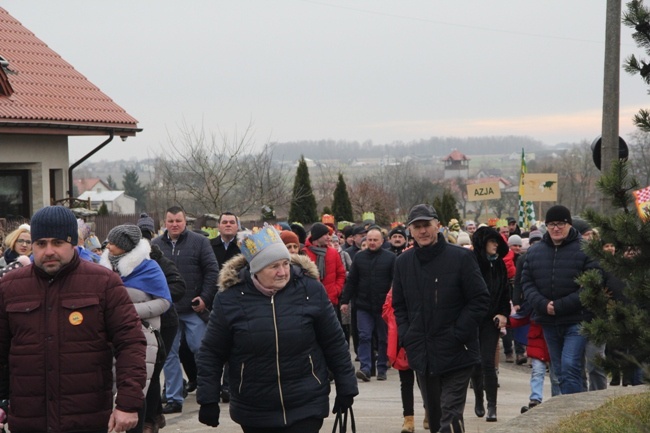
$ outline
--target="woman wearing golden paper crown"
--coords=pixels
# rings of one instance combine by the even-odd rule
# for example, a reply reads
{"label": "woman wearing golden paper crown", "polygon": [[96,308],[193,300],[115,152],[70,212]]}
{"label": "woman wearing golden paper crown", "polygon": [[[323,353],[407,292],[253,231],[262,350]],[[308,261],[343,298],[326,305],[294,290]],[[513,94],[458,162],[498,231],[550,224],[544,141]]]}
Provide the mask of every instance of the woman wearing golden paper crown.
{"label": "woman wearing golden paper crown", "polygon": [[199,421],[215,428],[219,423],[220,380],[224,364],[229,362],[230,388],[230,415],[235,422],[241,425],[244,432],[318,432],[329,412],[330,383],[328,379],[328,369],[333,373],[336,390],[334,411],[349,408],[358,392],[357,383],[347,344],[333,308],[318,277],[318,270],[308,257],[290,255],[278,232],[272,226],[265,226],[258,232],[247,236],[241,243],[241,254],[226,262],[219,275],[219,291],[215,299],[207,330],[197,357],[198,377],[197,399],[200,406]]}

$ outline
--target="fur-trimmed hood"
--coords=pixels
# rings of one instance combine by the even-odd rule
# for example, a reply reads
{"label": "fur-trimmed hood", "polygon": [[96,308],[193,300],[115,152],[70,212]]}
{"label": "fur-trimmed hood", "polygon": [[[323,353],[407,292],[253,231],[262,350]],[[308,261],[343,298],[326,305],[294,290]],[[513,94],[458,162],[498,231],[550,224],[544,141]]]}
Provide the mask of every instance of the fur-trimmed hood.
{"label": "fur-trimmed hood", "polygon": [[[134,249],[125,254],[119,261],[117,267],[118,272],[121,277],[126,277],[130,275],[139,264],[144,260],[150,259],[151,246],[147,240],[141,239]],[[113,269],[108,257],[109,253],[108,249],[106,249],[102,254],[99,264],[113,271]]]}
{"label": "fur-trimmed hood", "polygon": [[510,251],[507,243],[501,234],[492,228],[488,227],[481,227],[473,234],[472,239],[473,249],[476,255],[480,257],[485,257],[485,250],[488,240],[495,240],[497,243],[497,253],[502,259]]}
{"label": "fur-trimmed hood", "polygon": [[[242,282],[245,276],[241,271],[249,267],[244,255],[240,254],[235,256],[224,264],[219,273],[218,286],[219,291],[224,291],[233,286]],[[291,254],[292,272],[294,275],[301,272],[307,276],[319,280],[319,274],[317,266],[306,256]]]}

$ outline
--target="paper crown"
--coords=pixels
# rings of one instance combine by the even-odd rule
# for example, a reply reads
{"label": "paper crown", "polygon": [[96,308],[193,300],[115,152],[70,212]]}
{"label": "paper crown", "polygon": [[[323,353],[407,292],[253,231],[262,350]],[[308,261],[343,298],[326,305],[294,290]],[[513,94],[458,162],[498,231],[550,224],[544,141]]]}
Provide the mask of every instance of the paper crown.
{"label": "paper crown", "polygon": [[375,216],[374,212],[364,212],[362,215],[362,219],[364,223],[368,222],[373,223],[375,222]]}
{"label": "paper crown", "polygon": [[335,221],[334,216],[333,216],[329,214],[323,214],[321,220],[322,223],[325,224],[329,224],[334,225]]}
{"label": "paper crown", "polygon": [[284,244],[277,230],[273,227],[266,224],[259,231],[245,236],[242,241],[240,246],[241,252],[249,264],[256,255],[268,246],[279,243]]}
{"label": "paper crown", "polygon": [[353,225],[353,223],[348,221],[339,221],[337,225],[338,230],[343,230],[344,227],[351,225]]}

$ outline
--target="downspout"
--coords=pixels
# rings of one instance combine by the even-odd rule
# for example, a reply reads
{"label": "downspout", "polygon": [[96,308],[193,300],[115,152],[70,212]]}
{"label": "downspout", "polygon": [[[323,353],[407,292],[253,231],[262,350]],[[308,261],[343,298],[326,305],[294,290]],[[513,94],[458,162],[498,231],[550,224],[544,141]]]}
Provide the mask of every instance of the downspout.
{"label": "downspout", "polygon": [[114,136],[114,130],[111,129],[109,132],[109,138],[102,143],[100,145],[84,156],[79,160],[69,167],[68,172],[68,180],[69,186],[68,197],[71,201],[73,198],[73,170],[104,147],[113,140]]}

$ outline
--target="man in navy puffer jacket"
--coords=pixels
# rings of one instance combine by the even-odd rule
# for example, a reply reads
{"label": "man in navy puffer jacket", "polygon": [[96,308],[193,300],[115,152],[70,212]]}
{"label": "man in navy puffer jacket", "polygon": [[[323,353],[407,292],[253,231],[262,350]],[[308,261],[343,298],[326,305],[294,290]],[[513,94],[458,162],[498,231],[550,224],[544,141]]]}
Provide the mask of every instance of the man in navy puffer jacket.
{"label": "man in navy puffer jacket", "polygon": [[598,268],[598,263],[586,255],[581,249],[581,236],[572,226],[572,219],[569,209],[558,204],[548,210],[545,220],[548,231],[540,242],[528,250],[522,273],[522,285],[525,297],[533,309],[532,319],[542,326],[550,354],[552,367],[559,380],[562,395],[583,392],[582,378],[584,367],[584,353],[587,341],[581,333],[581,322],[592,319],[592,315],[582,304],[579,297],[580,287],[574,279],[587,270]]}

